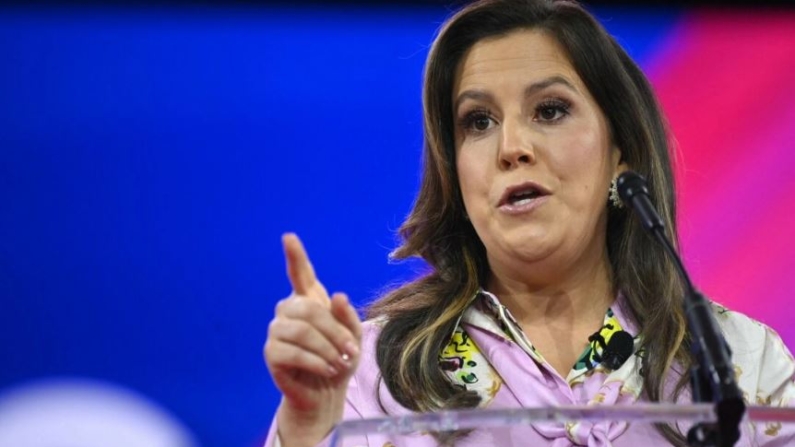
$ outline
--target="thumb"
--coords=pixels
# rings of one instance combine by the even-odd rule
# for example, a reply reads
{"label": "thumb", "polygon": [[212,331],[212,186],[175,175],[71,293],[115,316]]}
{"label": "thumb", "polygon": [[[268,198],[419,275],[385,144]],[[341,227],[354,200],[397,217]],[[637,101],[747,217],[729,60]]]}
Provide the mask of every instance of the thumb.
{"label": "thumb", "polygon": [[360,318],[356,310],[351,303],[347,295],[341,292],[333,293],[331,300],[331,311],[333,316],[342,324],[351,331],[351,332],[359,343],[360,342],[362,333]]}

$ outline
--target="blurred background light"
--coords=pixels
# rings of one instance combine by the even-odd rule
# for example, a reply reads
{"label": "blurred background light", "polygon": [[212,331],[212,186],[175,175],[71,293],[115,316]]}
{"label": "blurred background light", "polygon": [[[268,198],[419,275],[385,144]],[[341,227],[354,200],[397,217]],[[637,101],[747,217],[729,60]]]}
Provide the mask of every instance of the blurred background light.
{"label": "blurred background light", "polygon": [[65,446],[102,447],[110,445],[117,447],[196,447],[193,437],[183,425],[149,399],[113,384],[82,379],[54,378],[26,383],[0,394],[0,446],[29,447],[61,447]]}

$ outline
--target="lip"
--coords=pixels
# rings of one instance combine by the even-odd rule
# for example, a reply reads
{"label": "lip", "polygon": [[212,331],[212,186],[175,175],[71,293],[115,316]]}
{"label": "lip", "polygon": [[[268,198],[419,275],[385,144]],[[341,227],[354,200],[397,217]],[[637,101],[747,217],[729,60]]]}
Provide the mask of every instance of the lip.
{"label": "lip", "polygon": [[[498,203],[497,208],[504,213],[514,215],[528,213],[544,203],[551,194],[549,190],[536,183],[527,181],[519,184],[513,185],[505,189]],[[533,189],[538,192],[538,196],[525,203],[519,205],[510,203],[509,198],[513,193],[528,189]]]}

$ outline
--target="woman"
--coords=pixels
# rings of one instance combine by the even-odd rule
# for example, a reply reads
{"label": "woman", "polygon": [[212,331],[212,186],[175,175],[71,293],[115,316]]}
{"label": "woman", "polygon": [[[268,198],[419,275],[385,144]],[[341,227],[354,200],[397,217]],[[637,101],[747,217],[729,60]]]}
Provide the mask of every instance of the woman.
{"label": "woman", "polygon": [[[675,241],[673,182],[663,121],[650,86],[638,67],[590,15],[573,2],[503,0],[477,2],[460,11],[444,25],[431,50],[426,67],[424,99],[426,143],[422,186],[413,209],[400,231],[404,244],[393,253],[397,259],[420,255],[433,269],[431,274],[398,288],[370,306],[363,325],[342,293],[328,298],[296,236],[285,235],[284,246],[293,294],[279,303],[265,347],[266,362],[283,396],[267,444],[297,447],[318,445],[340,420],[470,407],[494,408],[589,404],[629,404],[639,400],[689,402],[686,373],[691,365],[690,338],[681,308],[683,286],[661,248],[648,236],[611,190],[617,175],[630,168],[648,177],[651,196]],[[733,349],[739,384],[750,402],[790,406],[795,396],[795,364],[777,335],[744,316],[716,308],[718,320]],[[527,445],[588,446],[686,445],[681,430],[671,426],[647,427],[619,423],[544,424],[490,433],[456,433],[457,445],[510,445],[514,438]],[[633,355],[620,365],[603,361],[604,346],[621,330],[634,337]],[[785,442],[785,432],[767,427],[745,427],[744,443]],[[426,437],[412,445],[435,445],[452,439]],[[390,439],[370,437],[360,443],[381,447]]]}

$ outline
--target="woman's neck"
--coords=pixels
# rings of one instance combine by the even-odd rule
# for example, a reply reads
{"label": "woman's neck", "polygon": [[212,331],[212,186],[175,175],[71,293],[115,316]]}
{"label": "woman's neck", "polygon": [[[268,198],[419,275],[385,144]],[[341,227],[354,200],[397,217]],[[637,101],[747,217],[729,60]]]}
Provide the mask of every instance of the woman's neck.
{"label": "woman's neck", "polygon": [[589,337],[602,326],[607,309],[614,302],[615,294],[612,286],[610,265],[605,254],[604,261],[570,269],[571,274],[559,277],[553,282],[541,282],[536,278],[502,275],[500,269],[493,269],[488,287],[509,310],[533,345],[544,357],[547,363],[562,377],[566,378],[572,366],[582,353]]}
{"label": "woman's neck", "polygon": [[[532,275],[518,274],[516,270],[493,268],[486,289],[495,294],[524,328],[540,325],[551,325],[562,329],[575,330],[584,327],[589,331],[595,324],[601,324],[607,309],[614,301],[616,292],[613,288],[610,264],[606,254],[595,262],[579,264],[563,271],[553,278],[546,274],[547,281]],[[532,267],[523,271],[533,271]]]}

